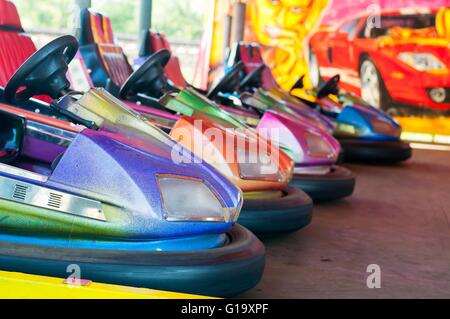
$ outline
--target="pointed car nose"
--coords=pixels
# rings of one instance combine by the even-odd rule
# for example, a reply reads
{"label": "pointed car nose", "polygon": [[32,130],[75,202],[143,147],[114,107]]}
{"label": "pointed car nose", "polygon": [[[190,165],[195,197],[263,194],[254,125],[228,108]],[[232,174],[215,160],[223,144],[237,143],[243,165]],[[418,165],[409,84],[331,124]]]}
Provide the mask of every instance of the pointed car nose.
{"label": "pointed car nose", "polygon": [[[145,136],[125,136],[116,132],[96,131],[85,129],[75,139],[60,161],[49,180],[49,185],[67,185],[76,193],[86,194],[104,203],[122,209],[105,212],[107,221],[116,226],[107,236],[120,236],[120,234],[127,234],[128,239],[147,240],[180,236],[194,236],[227,232],[233,225],[239,214],[243,201],[241,191],[209,165],[200,161],[187,151],[183,152],[184,162],[175,162],[171,154],[177,144],[170,139],[164,143],[156,139],[150,139]],[[161,176],[178,181],[185,186],[176,185],[173,189],[182,197],[197,192],[197,200],[183,201],[182,212],[189,214],[179,217],[178,212],[164,204],[164,198],[170,191],[161,192],[160,180]],[[199,195],[207,203],[213,203],[217,209],[210,210],[198,203]],[[222,213],[224,218],[217,218]],[[174,222],[174,214],[178,217]],[[199,211],[196,216],[196,206]]]}
{"label": "pointed car nose", "polygon": [[357,135],[361,138],[373,139],[398,140],[400,137],[402,129],[392,118],[385,113],[370,106],[362,106],[355,104],[344,107],[344,108],[338,117],[338,121],[354,127]]}
{"label": "pointed car nose", "polygon": [[304,166],[321,165],[332,165],[336,163],[341,149],[338,141],[325,131],[318,128],[306,122],[299,119],[291,118],[285,115],[270,111],[266,111],[258,127],[258,130],[267,129],[273,133],[270,137],[273,141],[279,143],[280,146],[286,148],[289,155],[293,158],[296,163],[300,163]]}

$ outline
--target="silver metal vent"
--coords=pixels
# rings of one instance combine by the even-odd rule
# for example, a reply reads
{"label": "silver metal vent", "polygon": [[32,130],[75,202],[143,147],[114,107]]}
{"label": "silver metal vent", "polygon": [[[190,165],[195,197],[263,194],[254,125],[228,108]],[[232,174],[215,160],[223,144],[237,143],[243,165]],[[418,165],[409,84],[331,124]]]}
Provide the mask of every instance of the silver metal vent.
{"label": "silver metal vent", "polygon": [[51,189],[45,187],[24,182],[17,183],[17,180],[3,176],[0,176],[0,198],[32,206],[87,218],[102,221],[106,221],[101,202],[82,197]]}
{"label": "silver metal vent", "polygon": [[52,193],[50,193],[49,199],[47,205],[54,208],[59,209],[60,209],[63,197],[63,195]]}
{"label": "silver metal vent", "polygon": [[14,187],[13,198],[19,201],[25,201],[28,189],[28,187],[23,185],[17,184],[16,183]]}

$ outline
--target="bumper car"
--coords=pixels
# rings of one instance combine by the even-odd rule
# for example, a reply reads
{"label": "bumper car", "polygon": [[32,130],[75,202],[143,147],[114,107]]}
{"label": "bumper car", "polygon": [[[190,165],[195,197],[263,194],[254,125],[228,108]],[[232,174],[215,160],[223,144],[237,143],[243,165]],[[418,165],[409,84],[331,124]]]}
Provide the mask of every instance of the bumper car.
{"label": "bumper car", "polygon": [[[218,134],[225,137],[231,134],[204,121],[199,135],[195,124],[198,118],[190,117],[182,117],[159,110],[127,102],[130,106],[142,113],[136,116],[143,116],[149,122],[168,133],[179,141],[185,135],[184,145],[191,149],[204,160],[210,159],[211,165],[215,167],[233,182],[246,191],[244,207],[240,214],[239,223],[259,234],[290,232],[295,231],[306,226],[311,222],[313,209],[312,200],[303,192],[287,185],[292,169],[292,164],[287,156],[274,158],[274,163],[270,162],[272,168],[277,165],[276,170],[272,170],[272,175],[260,174],[259,169],[263,170],[268,163],[254,163],[254,165],[245,165],[237,156],[252,157],[252,152],[255,141],[249,141],[238,150],[234,150],[236,156],[229,161],[224,161],[225,153],[233,153],[220,143],[207,141],[203,132],[212,129]],[[21,109],[14,108],[12,111],[42,123],[47,123],[51,126],[73,132],[66,138],[70,140],[79,130],[70,125],[70,120],[59,117],[48,111],[46,106],[34,100],[34,104],[29,101],[20,105]],[[89,91],[93,85],[81,57],[78,53],[70,65],[70,71],[68,75],[73,89],[80,91]],[[84,99],[85,103],[93,103],[89,107],[96,110],[97,115],[115,120],[114,116],[121,116],[109,104],[102,101],[104,92],[98,92],[94,97]],[[11,52],[5,50],[15,49],[15,43],[25,42],[29,48],[28,56],[35,51],[34,45],[28,37],[17,30],[14,34],[16,38],[10,46],[2,48],[6,56],[12,56]],[[18,60],[12,60],[4,70],[13,69]],[[196,152],[205,149],[212,149],[216,152],[212,155],[206,152]],[[44,157],[48,160],[58,154],[51,154]],[[2,105],[3,109],[12,107]]]}
{"label": "bumper car", "polygon": [[[195,108],[187,111],[192,105],[205,105],[205,99],[195,92],[188,89],[182,92],[166,95],[160,99],[154,99],[142,92],[155,92],[155,84],[161,81],[145,81],[138,97],[134,92],[135,84],[142,75],[140,71],[133,74],[123,87],[121,93],[122,101],[126,101],[127,105],[137,111],[147,120],[162,128],[181,145],[190,150],[200,158],[213,166],[244,192],[244,204],[238,222],[258,235],[265,235],[292,232],[296,231],[310,224],[312,219],[313,205],[311,198],[301,190],[287,185],[292,176],[293,162],[288,156],[266,140],[255,135],[244,126],[219,125],[228,122],[224,119],[228,118],[235,124],[239,123],[220,110],[218,114],[210,115],[205,110],[194,112]],[[158,61],[169,53],[162,51],[148,60],[150,67],[144,74],[152,73],[162,74],[161,65]],[[173,110],[172,114],[163,110]],[[232,132],[229,128],[237,129]]]}
{"label": "bumper car", "polygon": [[[320,112],[336,122],[336,127],[334,134],[340,142],[344,150],[344,159],[348,161],[354,161],[370,163],[396,163],[408,160],[412,155],[412,149],[408,143],[400,140],[402,130],[401,126],[383,111],[368,104],[361,99],[354,95],[339,91],[338,85],[341,77],[337,75],[333,77],[316,92],[314,90],[306,93],[309,97],[303,93],[303,101],[313,107],[319,106]],[[299,83],[303,82],[299,79]]]}
{"label": "bumper car", "polygon": [[[188,90],[181,92],[169,90],[167,80],[162,69],[170,59],[170,53],[166,50],[161,50],[148,59],[139,69],[133,72],[121,48],[112,42],[104,43],[105,39],[113,39],[110,18],[85,9],[81,14],[82,27],[80,52],[87,67],[91,72],[91,79],[94,86],[104,87],[146,118],[150,120],[165,121],[168,133],[180,143],[212,165],[244,191],[244,205],[238,222],[259,235],[291,232],[301,229],[311,222],[313,204],[311,198],[301,190],[287,185],[292,175],[293,164],[290,158],[273,145],[257,136],[249,136],[243,126],[241,131],[232,131],[218,124],[222,115],[212,116],[205,112],[188,112],[189,105],[184,106],[186,112],[176,110],[169,114],[172,104],[183,105],[176,102],[186,97],[189,103],[209,104],[207,100],[195,92]],[[240,146],[235,140],[244,140],[244,147]],[[114,50],[114,53],[106,53],[106,50]],[[207,137],[212,132],[214,139]],[[113,70],[123,70],[119,74]],[[180,119],[178,114],[184,114]],[[209,152],[212,146],[213,152]]]}
{"label": "bumper car", "polygon": [[176,293],[123,286],[96,283],[86,280],[66,280],[59,278],[40,276],[18,273],[0,271],[0,298],[3,299],[208,299],[205,297]]}
{"label": "bumper car", "polygon": [[[34,54],[17,70],[1,94],[0,103],[7,103],[0,114],[1,125],[0,178],[2,185],[0,195],[0,218],[3,222],[0,234],[0,264],[2,270],[48,276],[65,277],[68,265],[79,265],[84,277],[98,282],[215,296],[233,296],[255,286],[261,278],[264,267],[264,247],[256,237],[242,226],[236,225],[243,199],[241,191],[228,180],[209,165],[198,161],[193,154],[185,149],[186,162],[174,163],[171,150],[179,147],[174,140],[103,90],[94,89],[85,94],[68,92],[67,65],[77,52],[78,44],[74,37],[65,36],[50,43]],[[23,111],[24,105],[39,106],[43,112],[65,121],[55,121],[59,126],[52,126],[36,113]],[[50,105],[29,100],[34,95],[48,95],[54,100]],[[104,108],[109,107],[109,117],[101,117],[92,101],[96,101]],[[29,117],[19,116],[20,112],[35,114]],[[78,126],[65,124],[70,121]]]}
{"label": "bumper car", "polygon": [[[282,112],[276,109],[264,110],[251,107],[246,109],[236,106],[234,102],[232,108],[223,104],[234,100],[238,104],[242,105],[241,99],[246,100],[244,96],[223,100],[217,99],[221,91],[229,90],[233,91],[236,84],[236,75],[241,71],[237,68],[232,72],[228,73],[216,87],[209,92],[203,92],[188,85],[182,76],[179,63],[176,57],[171,57],[164,68],[165,73],[169,78],[170,85],[184,91],[189,91],[191,96],[205,94],[210,98],[215,98],[217,103],[211,103],[207,106],[204,102],[205,98],[196,103],[190,102],[191,106],[187,108],[181,106],[175,109],[176,112],[203,112],[222,120],[226,117],[227,125],[236,126],[246,124],[259,132],[270,133],[271,129],[277,128],[278,136],[268,136],[296,161],[295,173],[291,184],[303,190],[316,201],[322,201],[333,200],[349,196],[354,192],[355,178],[351,172],[341,167],[334,165],[339,155],[340,146],[329,134],[319,127],[310,123],[299,115]],[[156,50],[170,48],[163,35],[148,31],[141,46],[141,58],[135,61],[135,66],[143,67],[141,62]],[[306,108],[308,114],[320,121],[322,118],[324,127],[331,124],[327,119]]]}
{"label": "bumper car", "polygon": [[[333,77],[318,90],[314,91],[296,90],[303,89],[303,77],[299,79],[291,92],[301,92],[298,98],[282,90],[277,84],[270,70],[264,66],[258,45],[238,43],[233,49],[227,63],[231,65],[242,62],[244,66],[245,81],[244,89],[257,90],[262,94],[268,95],[281,101],[292,110],[305,112],[306,106],[318,111],[330,121],[334,126],[326,125],[340,142],[343,148],[344,159],[351,161],[358,161],[372,163],[394,163],[408,160],[412,155],[412,150],[408,143],[400,141],[401,127],[390,117],[384,112],[369,105],[356,96],[339,91],[340,76]],[[318,121],[326,123],[321,116]]]}

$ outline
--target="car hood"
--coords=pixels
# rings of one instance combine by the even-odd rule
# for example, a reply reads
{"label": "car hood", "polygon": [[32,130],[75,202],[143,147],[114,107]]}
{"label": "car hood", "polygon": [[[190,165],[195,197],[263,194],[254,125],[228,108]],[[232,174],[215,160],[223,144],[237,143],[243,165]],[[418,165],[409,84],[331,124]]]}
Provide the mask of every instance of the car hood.
{"label": "car hood", "polygon": [[[293,164],[292,160],[283,152],[270,143],[251,129],[234,129],[209,122],[200,117],[188,117],[184,116],[176,123],[171,132],[171,136],[188,149],[192,150],[195,154],[209,163],[241,189],[245,192],[262,191],[282,190],[286,188],[292,174]],[[258,176],[243,178],[241,176],[241,164],[246,164],[249,162],[241,163],[238,156],[239,151],[247,154],[263,152],[267,155],[276,166],[278,171],[277,175],[273,174],[269,175],[262,171]],[[251,165],[258,165],[256,162]]]}
{"label": "car hood", "polygon": [[[281,147],[295,162],[297,166],[307,166],[332,165],[336,163],[341,149],[339,142],[327,132],[298,118],[288,116],[288,115],[270,110],[265,113],[258,126],[257,130],[264,133],[270,139]],[[325,153],[317,150],[323,147],[328,150]]]}
{"label": "car hood", "polygon": [[175,163],[172,157],[175,143],[169,144],[162,143],[145,135],[124,135],[120,132],[85,129],[74,139],[49,178],[47,185],[53,188],[87,197],[120,208],[120,213],[106,216],[109,223],[120,224],[124,233],[132,235],[134,239],[153,239],[177,236],[190,236],[227,231],[233,225],[229,223],[175,223],[167,222],[164,218],[165,213],[157,179],[159,175],[201,180],[207,185],[220,200],[224,208],[240,207],[241,196],[240,191],[229,181],[210,166],[197,160],[188,150],[182,151],[187,163]]}
{"label": "car hood", "polygon": [[395,57],[402,52],[426,53],[430,53],[438,57],[443,62],[449,65],[448,58],[447,58],[450,52],[450,45],[449,41],[443,38],[436,37],[432,38],[420,38],[416,37],[404,38],[394,38],[390,36],[386,36],[380,38],[376,40],[377,46],[381,49],[380,52]]}
{"label": "car hood", "polygon": [[355,103],[351,103],[344,107],[337,117],[337,121],[340,123],[351,125],[355,127],[359,138],[393,140],[399,140],[402,130],[399,124],[394,121],[391,117],[382,111],[367,105]]}

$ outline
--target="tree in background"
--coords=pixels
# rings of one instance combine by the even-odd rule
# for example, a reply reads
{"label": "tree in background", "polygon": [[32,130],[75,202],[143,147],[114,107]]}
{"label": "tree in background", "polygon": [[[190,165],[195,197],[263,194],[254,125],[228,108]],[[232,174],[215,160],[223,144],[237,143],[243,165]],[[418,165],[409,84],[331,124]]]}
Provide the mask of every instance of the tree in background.
{"label": "tree in background", "polygon": [[20,15],[24,28],[28,30],[34,28],[57,29],[69,29],[72,25],[73,19],[72,11],[74,6],[72,0],[48,0],[42,1],[18,0],[14,0]]}
{"label": "tree in background", "polygon": [[115,32],[116,33],[135,35],[137,34],[138,24],[138,19],[139,15],[138,12],[140,0],[131,1],[115,0],[92,0],[92,9],[110,17],[112,21],[112,25]]}
{"label": "tree in background", "polygon": [[153,25],[155,29],[166,34],[169,38],[181,40],[200,40],[204,28],[205,18],[207,14],[208,0],[154,0],[153,17]]}
{"label": "tree in background", "polygon": [[[202,34],[204,17],[207,5],[207,0],[153,0],[153,13],[152,21],[154,29],[165,33],[169,38],[181,40],[199,40]],[[136,34],[138,26],[138,19],[139,1],[129,1],[125,3],[123,0],[93,0],[93,8],[98,11],[102,12],[111,17],[114,29],[121,33],[130,34]]]}
{"label": "tree in background", "polygon": [[[154,29],[165,33],[170,39],[185,40],[199,40],[202,34],[204,18],[206,13],[207,0],[153,0],[153,25]],[[73,25],[73,18],[72,14],[73,4],[73,0],[43,0],[39,1],[21,0],[13,0],[17,6],[25,28],[28,29],[42,28],[49,29],[70,29]],[[139,2],[138,0],[131,1],[115,0],[92,0],[93,9],[103,13],[111,17],[114,29],[117,33],[131,35],[137,35]]]}

